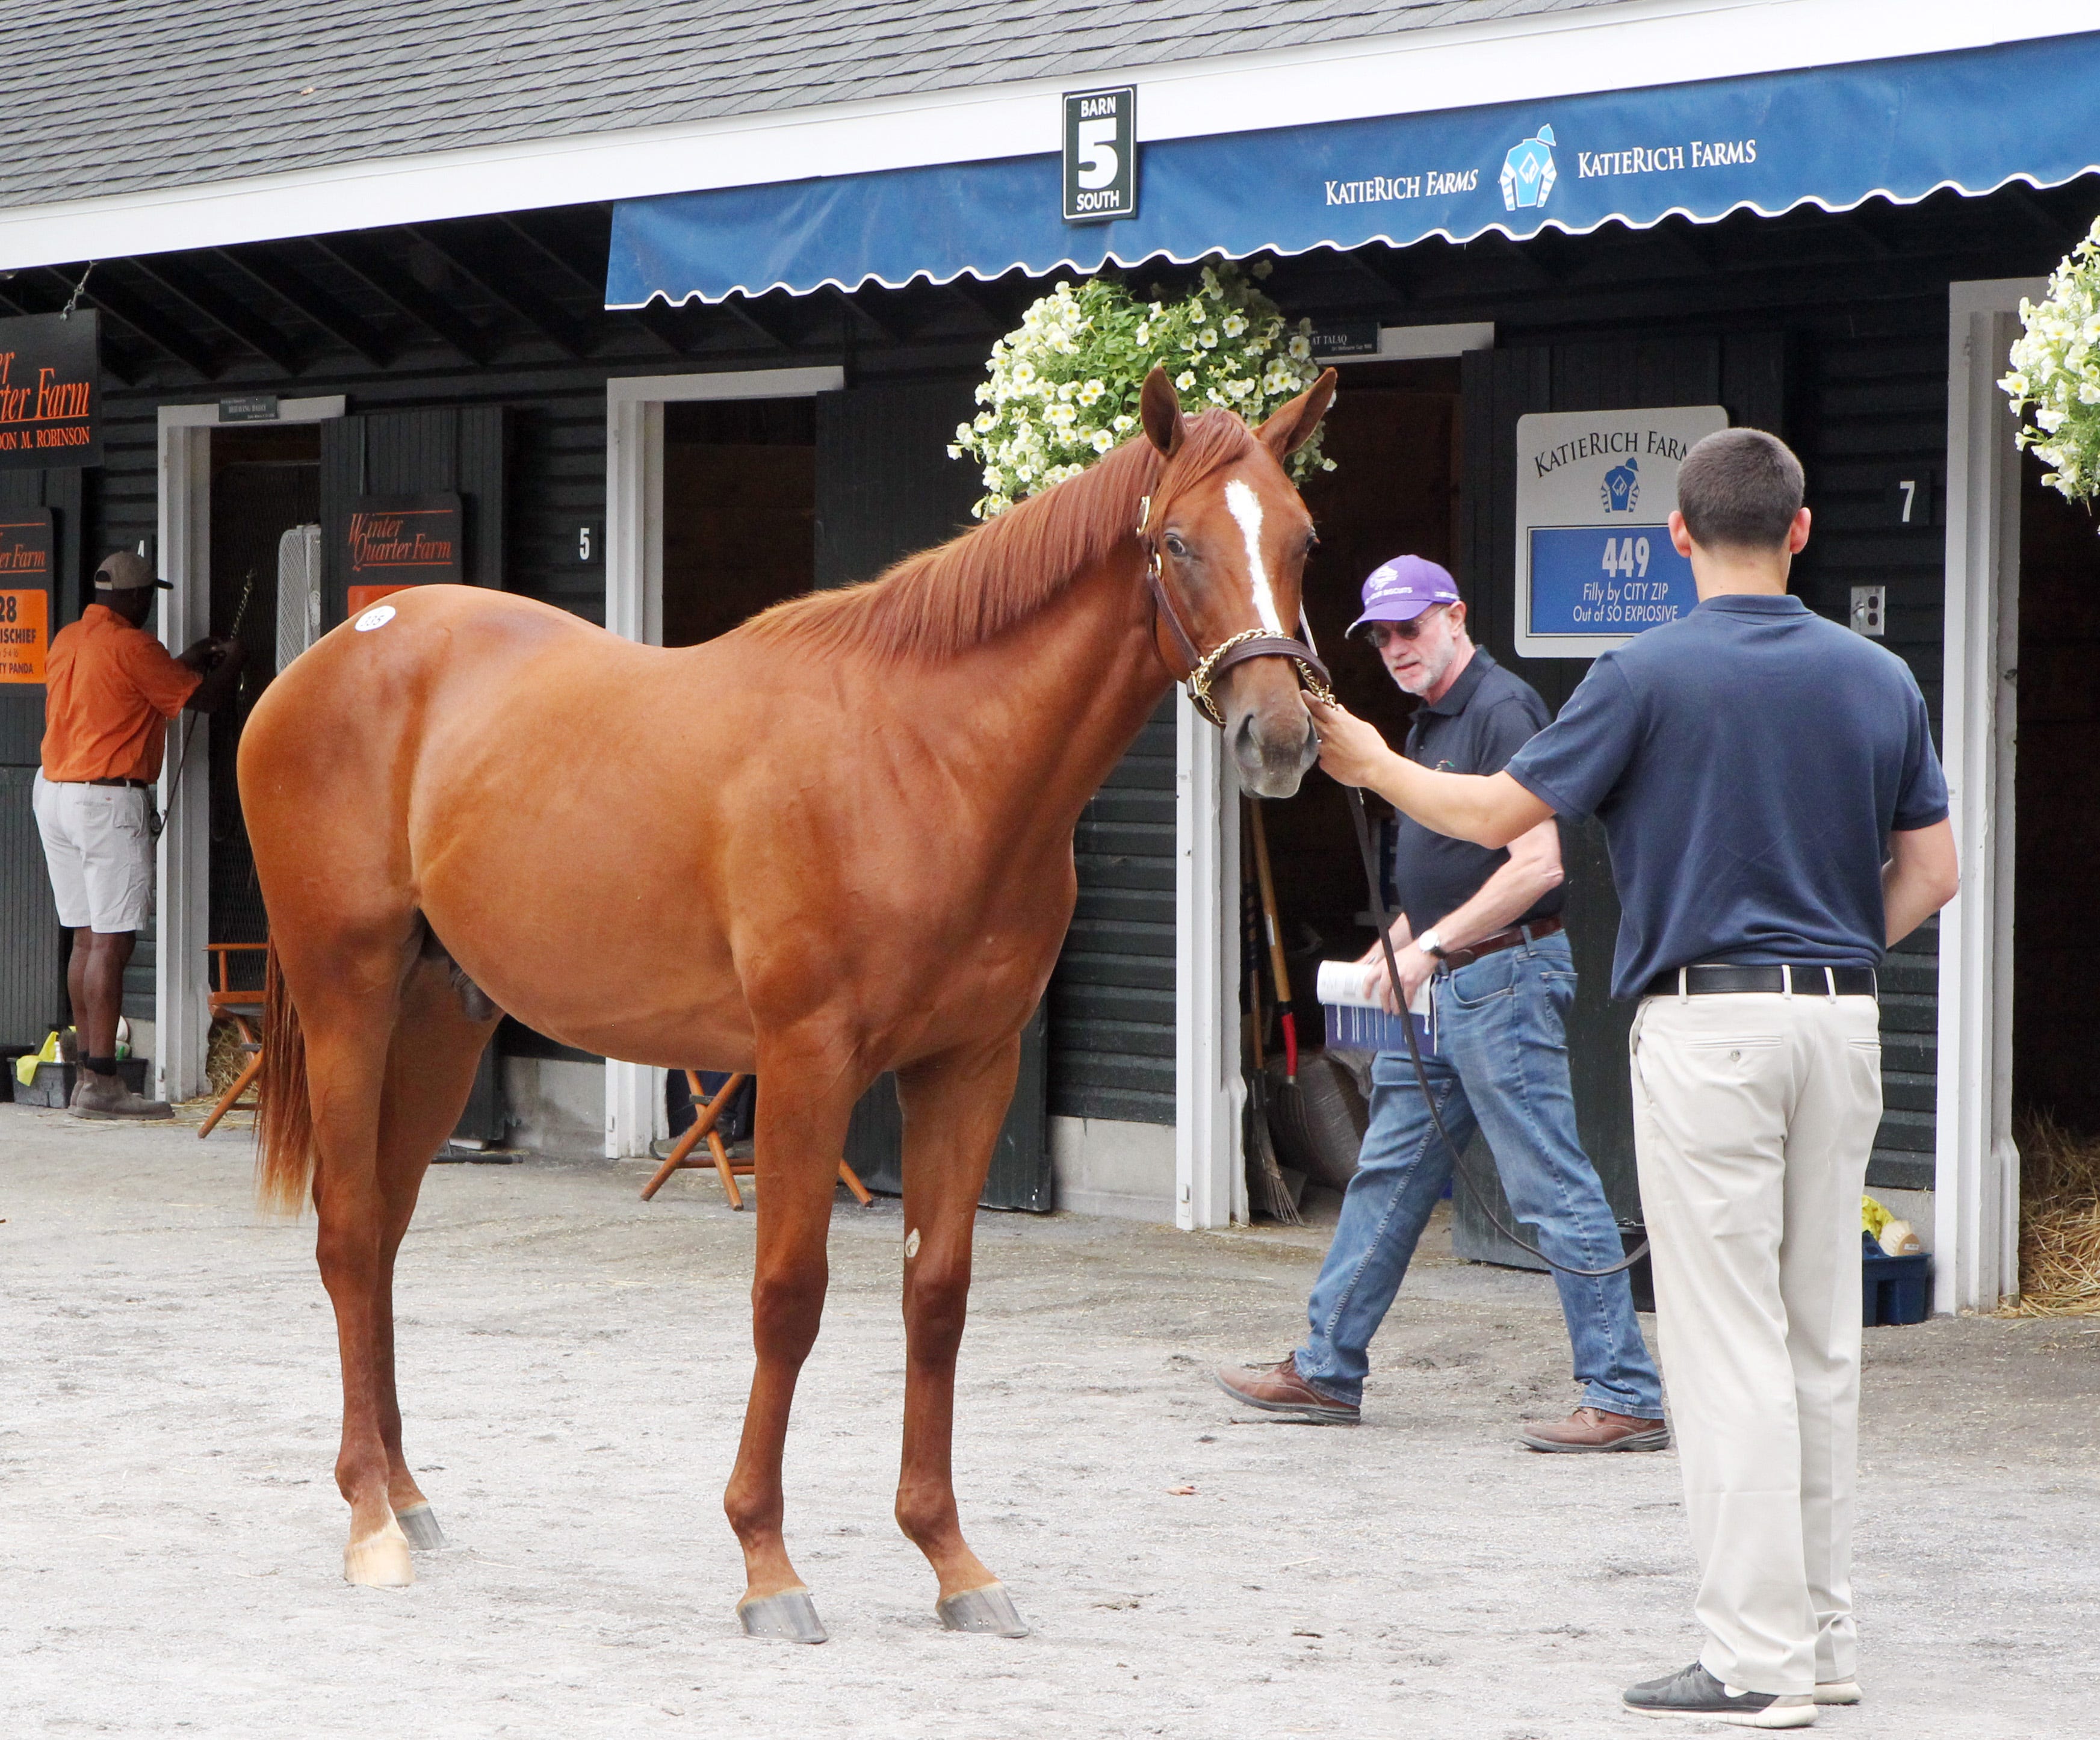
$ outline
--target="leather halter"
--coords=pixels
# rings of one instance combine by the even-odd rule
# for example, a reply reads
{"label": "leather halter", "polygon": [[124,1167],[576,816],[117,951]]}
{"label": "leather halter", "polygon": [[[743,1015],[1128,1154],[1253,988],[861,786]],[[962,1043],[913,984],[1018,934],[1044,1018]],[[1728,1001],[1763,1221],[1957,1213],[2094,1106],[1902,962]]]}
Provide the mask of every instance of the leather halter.
{"label": "leather halter", "polygon": [[1228,669],[1255,658],[1280,656],[1292,660],[1305,691],[1327,704],[1335,704],[1330,672],[1310,644],[1309,631],[1305,641],[1271,634],[1262,629],[1246,629],[1226,638],[1206,654],[1198,651],[1164,585],[1162,556],[1148,529],[1152,497],[1144,497],[1137,536],[1146,556],[1146,574],[1156,615],[1154,643],[1158,646],[1157,623],[1164,622],[1185,669],[1179,672],[1162,656],[1172,676],[1186,684],[1189,698],[1213,723],[1223,728],[1225,718],[1211,693],[1212,682]]}

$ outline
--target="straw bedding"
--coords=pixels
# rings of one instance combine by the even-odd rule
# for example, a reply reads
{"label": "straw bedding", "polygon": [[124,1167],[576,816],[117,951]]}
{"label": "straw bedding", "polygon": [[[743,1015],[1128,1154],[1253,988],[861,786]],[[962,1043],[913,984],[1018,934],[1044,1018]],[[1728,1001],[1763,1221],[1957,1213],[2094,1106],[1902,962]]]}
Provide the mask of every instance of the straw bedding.
{"label": "straw bedding", "polygon": [[2010,1314],[2027,1317],[2100,1314],[2100,1137],[2075,1134],[2045,1112],[2022,1118],[2016,1136],[2021,1155],[2022,1224],[2020,1243],[2021,1294]]}

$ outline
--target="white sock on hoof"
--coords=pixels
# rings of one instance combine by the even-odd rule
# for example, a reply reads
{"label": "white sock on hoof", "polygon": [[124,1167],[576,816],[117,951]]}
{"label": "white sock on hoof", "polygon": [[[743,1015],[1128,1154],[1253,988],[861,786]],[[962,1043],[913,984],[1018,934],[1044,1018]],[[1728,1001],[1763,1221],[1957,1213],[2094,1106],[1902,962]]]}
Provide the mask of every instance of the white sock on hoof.
{"label": "white sock on hoof", "polygon": [[345,1550],[343,1574],[346,1582],[361,1587],[390,1588],[406,1587],[414,1583],[415,1578],[408,1542],[399,1523],[390,1515],[384,1528],[349,1544]]}

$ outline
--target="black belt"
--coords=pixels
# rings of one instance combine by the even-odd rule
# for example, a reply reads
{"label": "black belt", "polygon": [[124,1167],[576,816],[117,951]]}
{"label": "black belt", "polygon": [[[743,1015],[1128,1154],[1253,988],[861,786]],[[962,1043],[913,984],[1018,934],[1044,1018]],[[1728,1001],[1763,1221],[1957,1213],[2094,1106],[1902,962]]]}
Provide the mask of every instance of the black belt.
{"label": "black belt", "polygon": [[1641,994],[1648,997],[1733,994],[1793,994],[1798,996],[1877,996],[1876,971],[1868,968],[1815,965],[1696,965],[1657,974],[1646,984]]}
{"label": "black belt", "polygon": [[131,778],[106,777],[90,779],[82,783],[97,787],[150,789],[153,782]]}

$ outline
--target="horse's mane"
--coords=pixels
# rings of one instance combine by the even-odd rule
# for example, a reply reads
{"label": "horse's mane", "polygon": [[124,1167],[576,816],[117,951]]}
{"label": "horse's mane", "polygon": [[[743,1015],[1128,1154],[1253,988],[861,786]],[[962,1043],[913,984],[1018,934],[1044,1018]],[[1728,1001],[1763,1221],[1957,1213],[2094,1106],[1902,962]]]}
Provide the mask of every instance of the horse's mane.
{"label": "horse's mane", "polygon": [[1171,498],[1256,445],[1246,424],[1234,413],[1213,409],[1185,420],[1185,439],[1171,461],[1163,460],[1141,431],[1083,472],[946,542],[905,559],[872,581],[800,596],[770,607],[745,625],[754,634],[810,651],[834,651],[850,646],[889,656],[944,656],[986,642],[1043,609],[1079,572],[1105,556],[1137,528],[1142,497],[1151,494],[1155,524]]}

